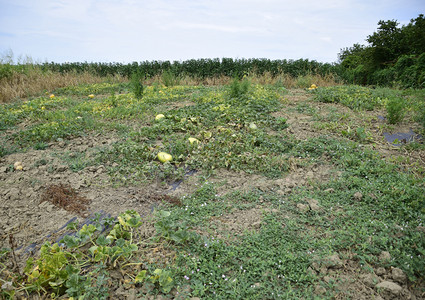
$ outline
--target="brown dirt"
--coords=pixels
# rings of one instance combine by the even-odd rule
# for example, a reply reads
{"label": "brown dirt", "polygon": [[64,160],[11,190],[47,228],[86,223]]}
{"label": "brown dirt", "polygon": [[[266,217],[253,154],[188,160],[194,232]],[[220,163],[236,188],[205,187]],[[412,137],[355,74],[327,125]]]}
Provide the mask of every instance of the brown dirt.
{"label": "brown dirt", "polygon": [[[135,210],[144,216],[150,215],[154,208],[164,202],[178,204],[178,199],[171,196],[160,196],[167,193],[168,187],[156,184],[152,185],[132,187],[114,187],[110,182],[105,166],[89,166],[77,172],[73,172],[58,156],[58,154],[70,153],[83,154],[90,159],[96,148],[109,145],[116,140],[114,136],[98,136],[94,138],[83,137],[66,142],[53,143],[45,150],[31,150],[25,153],[15,153],[2,158],[0,162],[0,247],[9,247],[8,236],[13,235],[18,248],[17,255],[21,255],[23,260],[32,250],[37,250],[44,241],[54,240],[62,235],[66,231],[65,225],[72,220],[77,220],[82,224],[97,213],[114,216],[131,209]],[[22,162],[23,171],[14,170],[13,165],[17,161]],[[78,200],[84,202],[84,206],[77,207]],[[72,210],[67,204],[73,204]]]}

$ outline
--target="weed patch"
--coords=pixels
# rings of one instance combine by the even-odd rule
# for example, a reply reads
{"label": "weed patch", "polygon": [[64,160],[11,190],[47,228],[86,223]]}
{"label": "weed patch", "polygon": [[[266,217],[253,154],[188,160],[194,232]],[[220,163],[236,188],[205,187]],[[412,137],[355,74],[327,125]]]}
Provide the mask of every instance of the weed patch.
{"label": "weed patch", "polygon": [[326,103],[340,103],[352,109],[357,110],[372,110],[376,108],[381,107],[388,101],[388,99],[376,94],[370,89],[365,87],[355,86],[338,86],[334,87],[320,88],[313,91],[315,100]]}

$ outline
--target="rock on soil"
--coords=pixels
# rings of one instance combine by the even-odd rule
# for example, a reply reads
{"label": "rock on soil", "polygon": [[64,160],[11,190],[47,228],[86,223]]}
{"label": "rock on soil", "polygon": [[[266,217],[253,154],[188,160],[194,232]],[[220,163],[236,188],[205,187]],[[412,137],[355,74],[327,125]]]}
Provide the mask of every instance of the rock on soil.
{"label": "rock on soil", "polygon": [[385,299],[396,299],[395,297],[399,295],[401,293],[402,289],[403,288],[399,285],[391,281],[384,281],[376,285],[377,290],[378,289],[381,289]]}
{"label": "rock on soil", "polygon": [[406,282],[407,281],[407,277],[406,275],[401,269],[397,268],[393,268],[392,271],[392,279],[397,282],[402,284]]}
{"label": "rock on soil", "polygon": [[386,251],[382,251],[380,255],[379,256],[379,261],[382,263],[386,263],[390,262],[391,258],[391,257],[390,253]]}
{"label": "rock on soil", "polygon": [[334,255],[329,256],[324,259],[323,262],[323,263],[326,267],[331,268],[338,269],[343,267],[343,262],[340,258],[338,254],[334,254]]}
{"label": "rock on soil", "polygon": [[320,207],[317,200],[315,199],[306,199],[306,200],[308,203],[311,210],[315,211],[319,211],[320,209]]}
{"label": "rock on soil", "polygon": [[362,280],[365,285],[371,288],[375,287],[374,286],[380,282],[380,278],[374,274],[370,274],[371,273],[367,274],[363,274],[361,277]]}

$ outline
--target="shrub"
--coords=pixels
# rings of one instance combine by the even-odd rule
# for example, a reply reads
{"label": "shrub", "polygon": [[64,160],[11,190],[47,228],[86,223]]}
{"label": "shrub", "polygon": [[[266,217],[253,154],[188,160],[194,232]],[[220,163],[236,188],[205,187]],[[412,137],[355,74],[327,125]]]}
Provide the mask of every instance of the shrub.
{"label": "shrub", "polygon": [[404,99],[400,97],[390,97],[388,101],[386,106],[387,114],[387,118],[390,124],[396,124],[401,122],[404,116],[406,103]]}
{"label": "shrub", "polygon": [[249,80],[245,79],[244,79],[241,81],[240,81],[236,78],[234,78],[229,87],[230,91],[230,98],[238,98],[244,95],[246,95],[250,88],[250,84]]}
{"label": "shrub", "polygon": [[161,77],[162,79],[163,84],[168,87],[174,86],[179,84],[179,81],[177,77],[172,71],[168,70],[167,70],[163,72]]}
{"label": "shrub", "polygon": [[143,79],[141,74],[137,72],[138,73],[133,73],[131,79],[131,86],[132,90],[136,97],[137,98],[141,99],[143,96],[144,87],[142,83],[142,79]]}

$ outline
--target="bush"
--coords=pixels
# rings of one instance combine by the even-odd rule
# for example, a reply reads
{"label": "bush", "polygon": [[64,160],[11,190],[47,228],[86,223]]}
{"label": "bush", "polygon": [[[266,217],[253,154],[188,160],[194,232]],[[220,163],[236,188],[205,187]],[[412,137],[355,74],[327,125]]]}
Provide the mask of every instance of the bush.
{"label": "bush", "polygon": [[177,77],[172,71],[168,70],[167,70],[162,73],[162,81],[165,86],[170,87],[174,86],[179,84],[179,81]]}
{"label": "bush", "polygon": [[6,79],[10,78],[13,74],[13,67],[9,64],[0,64],[0,80],[4,78]]}
{"label": "bush", "polygon": [[133,73],[131,79],[131,86],[132,90],[136,97],[137,98],[141,99],[143,96],[144,87],[142,83],[142,79],[143,79],[142,75],[139,73]]}
{"label": "bush", "polygon": [[388,68],[386,69],[378,70],[372,74],[372,79],[373,83],[379,86],[387,86],[394,82],[396,73],[395,72],[393,68]]}
{"label": "bush", "polygon": [[238,98],[248,93],[250,86],[250,82],[246,79],[242,79],[244,80],[240,81],[236,78],[234,78],[229,87],[230,89],[230,98]]}
{"label": "bush", "polygon": [[306,75],[304,76],[299,76],[296,80],[296,86],[299,88],[309,88],[314,83],[314,77],[311,75]]}
{"label": "bush", "polygon": [[390,97],[388,101],[386,106],[388,123],[392,124],[396,124],[401,122],[404,116],[406,103],[404,99],[400,97]]}

